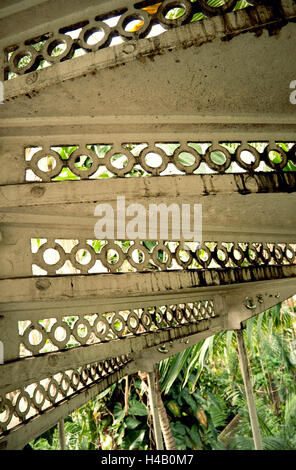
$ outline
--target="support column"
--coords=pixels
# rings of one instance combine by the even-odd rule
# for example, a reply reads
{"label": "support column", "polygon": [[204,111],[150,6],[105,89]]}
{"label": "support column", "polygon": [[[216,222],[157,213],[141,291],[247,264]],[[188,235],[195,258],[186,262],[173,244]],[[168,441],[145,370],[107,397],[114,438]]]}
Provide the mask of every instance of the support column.
{"label": "support column", "polygon": [[258,419],[256,410],[251,381],[249,368],[247,355],[244,342],[243,335],[243,330],[237,330],[236,332],[238,345],[239,357],[240,366],[243,378],[246,394],[251,425],[254,440],[255,450],[263,450],[262,443],[260,433]]}
{"label": "support column", "polygon": [[60,450],[66,450],[66,441],[65,436],[64,423],[64,419],[61,419],[58,423],[58,430],[59,438]]}
{"label": "support column", "polygon": [[153,371],[147,372],[148,380],[149,397],[150,407],[152,412],[154,433],[156,444],[157,450],[162,450],[164,449],[161,429],[158,412],[158,403],[156,390],[155,383],[156,374],[155,373],[155,365]]}

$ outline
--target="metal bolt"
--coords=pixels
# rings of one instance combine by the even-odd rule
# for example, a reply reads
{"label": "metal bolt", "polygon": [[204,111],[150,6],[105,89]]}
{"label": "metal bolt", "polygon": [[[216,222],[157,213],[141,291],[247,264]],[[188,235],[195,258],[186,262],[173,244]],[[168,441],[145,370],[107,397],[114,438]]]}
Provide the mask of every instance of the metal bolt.
{"label": "metal bolt", "polygon": [[244,304],[246,308],[251,309],[256,309],[256,304],[254,304],[254,299],[251,297],[247,297],[245,298],[245,302]]}
{"label": "metal bolt", "polygon": [[128,43],[123,45],[123,51],[125,54],[129,54],[133,52],[134,52],[136,47],[134,43]]}
{"label": "metal bolt", "polygon": [[257,297],[257,299],[259,303],[263,303],[264,302],[262,294],[258,294]]}
{"label": "metal bolt", "polygon": [[166,345],[163,345],[160,347],[156,349],[161,353],[165,353],[163,354],[168,353],[168,351],[165,346]]}

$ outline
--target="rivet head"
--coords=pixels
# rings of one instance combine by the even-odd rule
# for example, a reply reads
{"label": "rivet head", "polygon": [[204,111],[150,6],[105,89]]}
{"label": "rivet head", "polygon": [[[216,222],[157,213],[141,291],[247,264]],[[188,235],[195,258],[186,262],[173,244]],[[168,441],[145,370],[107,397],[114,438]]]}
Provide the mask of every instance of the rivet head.
{"label": "rivet head", "polygon": [[31,190],[32,197],[33,196],[40,197],[44,195],[45,191],[45,188],[40,186],[34,186]]}
{"label": "rivet head", "polygon": [[134,43],[128,43],[123,45],[123,51],[125,54],[129,54],[133,52],[134,52],[136,47]]}
{"label": "rivet head", "polygon": [[51,286],[51,282],[47,279],[40,279],[36,281],[35,285],[37,289],[42,290],[46,290]]}

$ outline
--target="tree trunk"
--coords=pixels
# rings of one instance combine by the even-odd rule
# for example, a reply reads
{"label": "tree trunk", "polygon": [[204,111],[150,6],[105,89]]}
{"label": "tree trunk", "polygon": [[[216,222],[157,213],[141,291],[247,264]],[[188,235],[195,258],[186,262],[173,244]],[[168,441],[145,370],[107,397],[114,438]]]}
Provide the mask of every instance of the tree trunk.
{"label": "tree trunk", "polygon": [[224,445],[228,448],[229,443],[232,438],[235,434],[239,425],[240,421],[240,416],[238,413],[227,425],[219,435],[218,438],[222,441]]}
{"label": "tree trunk", "polygon": [[[155,386],[157,395],[158,409],[159,419],[162,433],[165,444],[166,450],[176,450],[175,441],[172,432],[170,428],[169,421],[165,407],[162,400],[159,383],[159,372],[158,367],[156,367],[155,380]],[[141,379],[147,384],[147,373],[145,372],[139,371],[138,374]]]}
{"label": "tree trunk", "polygon": [[157,367],[155,377],[156,375],[156,390],[158,398],[158,407],[160,423],[166,449],[169,450],[176,450],[176,446],[175,442],[170,426],[169,421],[165,407],[162,400],[159,383],[159,371]]}

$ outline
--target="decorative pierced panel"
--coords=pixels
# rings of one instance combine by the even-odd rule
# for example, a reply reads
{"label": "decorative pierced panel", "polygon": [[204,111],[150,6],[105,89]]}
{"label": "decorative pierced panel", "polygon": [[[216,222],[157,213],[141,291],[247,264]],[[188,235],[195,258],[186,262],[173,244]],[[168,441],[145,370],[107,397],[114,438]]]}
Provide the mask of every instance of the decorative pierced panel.
{"label": "decorative pierced panel", "polygon": [[[95,362],[81,367],[74,368],[59,372],[36,382],[31,382],[20,388],[4,392],[0,397],[0,429],[4,434],[16,428],[21,424],[28,421],[62,403],[65,399],[69,400],[78,393],[82,393],[95,384],[99,383],[106,378],[111,378],[108,383],[112,384],[112,380],[117,381],[120,377],[115,373],[128,363],[128,358],[125,356],[121,356],[99,362]],[[104,387],[108,386],[107,382]]]}
{"label": "decorative pierced panel", "polygon": [[139,38],[156,36],[168,29],[175,28],[187,23],[196,22],[215,15],[223,15],[228,12],[246,7],[251,8],[259,3],[270,5],[270,1],[254,0],[242,3],[236,0],[228,0],[221,6],[211,6],[207,0],[169,0],[158,2],[154,0],[147,0],[140,2],[135,2],[130,6],[124,6],[124,2],[118,2],[118,9],[111,11],[103,11],[99,14],[87,19],[83,18],[75,24],[63,26],[49,32],[44,30],[38,37],[28,38],[21,43],[8,46],[6,50],[6,61],[5,65],[6,79],[42,68],[91,52],[130,40]]}
{"label": "decorative pierced panel", "polygon": [[37,354],[84,345],[104,342],[148,332],[156,332],[168,328],[175,328],[179,326],[195,323],[217,317],[215,313],[213,299],[183,304],[153,306],[149,307],[116,311],[90,315],[76,315],[45,319],[37,321],[26,320],[18,322],[19,327],[20,357]]}
{"label": "decorative pierced panel", "polygon": [[[181,304],[162,305],[86,315],[59,316],[38,320],[24,320],[16,322],[18,326],[19,355],[25,363],[20,379],[15,373],[11,378],[10,385],[1,384],[0,391],[0,430],[5,434],[16,428],[20,424],[32,419],[46,410],[51,411],[52,407],[63,403],[65,399],[69,400],[107,378],[106,386],[121,378],[117,373],[133,358],[133,354],[118,354],[118,350],[136,351],[142,344],[157,345],[162,339],[173,337],[176,329],[176,337],[191,333],[205,330],[210,327],[210,321],[220,316],[215,312],[213,299],[199,300]],[[43,371],[49,368],[57,369],[60,358],[51,355],[55,350],[64,355],[62,361],[72,362],[79,357],[80,364],[86,357],[101,356],[107,358],[81,366],[78,362],[77,367],[65,368],[49,375]],[[40,361],[38,368],[33,366],[29,375],[30,364],[25,361],[33,360],[32,356]],[[80,350],[79,346],[92,347],[100,347],[95,351]],[[124,348],[118,345],[118,338],[125,338]],[[133,338],[137,339],[139,346],[134,342],[129,345],[126,341]],[[162,345],[158,349],[162,353],[168,352]],[[65,352],[71,353],[70,348],[73,352],[72,359]],[[163,330],[165,337],[157,337]],[[110,342],[114,344],[113,349],[107,346]],[[13,385],[23,380],[22,386]],[[35,380],[30,380],[30,374],[34,376]],[[18,367],[18,362],[15,362],[15,371]],[[16,334],[13,339],[15,344],[17,340]],[[145,342],[140,343],[142,335]]]}
{"label": "decorative pierced panel", "polygon": [[296,265],[296,244],[252,243],[226,243],[204,242],[200,244],[193,242],[186,242],[182,243],[162,241],[122,241],[90,240],[84,241],[80,240],[60,240],[32,239],[32,245],[37,252],[33,253],[32,263],[32,271],[34,275],[77,274],[112,272],[158,271],[176,269],[191,270],[198,269],[241,268],[246,267]]}
{"label": "decorative pierced panel", "polygon": [[26,181],[57,181],[87,179],[91,178],[98,179],[110,177],[137,177],[153,175],[194,174],[245,172],[251,173],[258,172],[283,171],[296,170],[296,147],[295,142],[253,142],[249,141],[231,142],[190,142],[185,141],[173,142],[151,142],[127,143],[83,144],[68,146],[55,146],[27,148],[25,152],[26,168]]}

